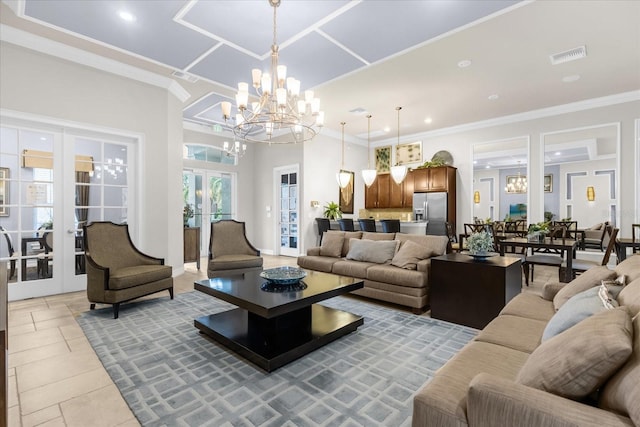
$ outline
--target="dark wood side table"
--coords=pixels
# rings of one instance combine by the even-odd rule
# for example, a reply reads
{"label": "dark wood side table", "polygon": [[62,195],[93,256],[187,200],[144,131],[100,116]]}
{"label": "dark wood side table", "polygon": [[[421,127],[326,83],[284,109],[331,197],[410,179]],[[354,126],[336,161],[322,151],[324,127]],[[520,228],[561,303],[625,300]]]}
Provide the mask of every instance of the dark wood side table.
{"label": "dark wood side table", "polygon": [[431,317],[480,329],[484,328],[487,324],[497,316],[506,303],[521,292],[522,283],[521,258],[505,256],[496,256],[481,260],[476,260],[468,255],[460,253],[451,253],[431,259],[430,290]]}
{"label": "dark wood side table", "polygon": [[184,227],[184,262],[196,262],[198,271],[200,268],[200,227]]}

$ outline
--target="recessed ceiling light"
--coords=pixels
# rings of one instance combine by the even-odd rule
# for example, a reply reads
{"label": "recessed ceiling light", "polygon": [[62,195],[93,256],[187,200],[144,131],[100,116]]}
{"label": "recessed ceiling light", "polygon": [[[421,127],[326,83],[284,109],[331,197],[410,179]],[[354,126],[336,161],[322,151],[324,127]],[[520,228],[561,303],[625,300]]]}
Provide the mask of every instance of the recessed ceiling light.
{"label": "recessed ceiling light", "polygon": [[426,124],[430,124],[432,123],[432,119],[431,117],[427,117],[424,121]]}
{"label": "recessed ceiling light", "polygon": [[486,168],[489,169],[490,167],[490,165],[486,165],[485,169]]}
{"label": "recessed ceiling light", "polygon": [[46,141],[47,138],[45,137],[40,137],[40,140],[45,141]]}
{"label": "recessed ceiling light", "polygon": [[127,11],[119,11],[118,14],[121,19],[128,22],[135,22],[136,20],[136,16],[131,13]]}
{"label": "recessed ceiling light", "polygon": [[571,83],[576,81],[580,79],[581,77],[582,76],[575,74],[577,75],[572,75],[566,76],[562,78],[562,81],[566,83]]}
{"label": "recessed ceiling light", "polygon": [[459,61],[458,64],[457,64],[459,68],[466,68],[470,66],[471,64],[471,60],[463,60]]}
{"label": "recessed ceiling light", "polygon": [[559,152],[555,152],[556,157],[557,156],[561,155],[561,152],[557,151]]}
{"label": "recessed ceiling light", "polygon": [[384,132],[390,132],[390,128],[391,127],[387,126],[383,128]]}
{"label": "recessed ceiling light", "polygon": [[473,164],[477,164],[477,160],[475,160],[474,159]]}
{"label": "recessed ceiling light", "polygon": [[489,100],[493,101],[498,99],[499,97],[499,95],[495,94],[491,94],[493,95],[488,96],[488,100]]}

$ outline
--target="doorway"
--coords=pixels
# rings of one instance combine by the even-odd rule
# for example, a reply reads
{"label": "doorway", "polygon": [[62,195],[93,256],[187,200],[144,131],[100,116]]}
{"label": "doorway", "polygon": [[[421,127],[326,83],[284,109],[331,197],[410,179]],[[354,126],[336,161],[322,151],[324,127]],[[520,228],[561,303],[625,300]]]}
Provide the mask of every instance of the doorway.
{"label": "doorway", "polygon": [[278,245],[277,255],[296,257],[299,255],[299,249],[300,245],[299,238],[299,165],[292,165],[274,169],[277,193],[277,201],[276,206],[278,207],[276,232],[277,234],[276,242]]}
{"label": "doorway", "polygon": [[207,256],[210,237],[210,223],[215,220],[228,219],[234,219],[236,210],[235,192],[236,180],[235,173],[200,170],[183,170],[183,196],[185,208],[185,212],[193,212],[185,217],[185,224],[191,227],[199,227],[201,236],[200,247],[202,256]]}
{"label": "doorway", "polygon": [[130,222],[133,216],[132,191],[135,176],[133,172],[134,140],[123,137],[116,137],[84,130],[59,127],[50,124],[7,120],[3,119],[1,131],[0,192],[0,224],[4,236],[0,236],[0,244],[8,246],[8,255],[0,261],[7,263],[9,274],[9,300],[17,300],[82,290],[86,288],[83,235],[82,226],[92,221]]}

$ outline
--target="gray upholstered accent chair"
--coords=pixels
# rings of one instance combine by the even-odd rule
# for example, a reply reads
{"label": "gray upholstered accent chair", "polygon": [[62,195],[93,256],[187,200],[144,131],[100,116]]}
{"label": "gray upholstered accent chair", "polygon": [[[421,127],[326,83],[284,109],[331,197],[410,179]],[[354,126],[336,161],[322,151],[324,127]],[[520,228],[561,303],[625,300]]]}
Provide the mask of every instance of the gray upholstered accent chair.
{"label": "gray upholstered accent chair", "polygon": [[231,274],[236,274],[254,270],[262,270],[263,260],[260,256],[260,251],[257,249],[247,240],[245,232],[245,223],[232,220],[219,220],[211,223],[211,228],[208,265],[207,272],[209,278],[225,276]]}
{"label": "gray upholstered accent chair", "polygon": [[96,303],[113,304],[114,319],[118,318],[120,303],[128,301],[164,290],[168,290],[173,300],[173,289],[172,266],[164,266],[164,259],[152,257],[142,253],[132,244],[127,224],[115,224],[111,222],[93,222],[83,227],[87,280],[87,294],[91,310],[95,309]]}

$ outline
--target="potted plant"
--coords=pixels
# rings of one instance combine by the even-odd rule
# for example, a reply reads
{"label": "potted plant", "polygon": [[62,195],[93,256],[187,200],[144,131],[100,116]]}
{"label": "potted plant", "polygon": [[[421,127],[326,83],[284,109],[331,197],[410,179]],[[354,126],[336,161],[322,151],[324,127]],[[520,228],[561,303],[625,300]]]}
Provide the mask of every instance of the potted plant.
{"label": "potted plant", "polygon": [[194,217],[194,212],[193,205],[189,204],[185,204],[183,210],[183,221],[184,227],[188,227],[189,226],[188,221],[189,223],[189,219]]}
{"label": "potted plant", "polygon": [[329,202],[328,204],[324,206],[324,212],[323,214],[325,218],[332,219],[334,220],[342,217],[342,213],[338,204],[334,202]]}
{"label": "potted plant", "polygon": [[477,256],[479,257],[486,256],[493,250],[494,246],[493,237],[488,231],[482,231],[471,234],[467,239],[467,245],[469,252],[472,256]]}

